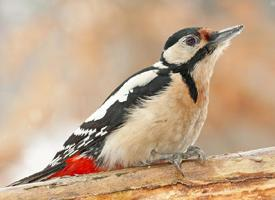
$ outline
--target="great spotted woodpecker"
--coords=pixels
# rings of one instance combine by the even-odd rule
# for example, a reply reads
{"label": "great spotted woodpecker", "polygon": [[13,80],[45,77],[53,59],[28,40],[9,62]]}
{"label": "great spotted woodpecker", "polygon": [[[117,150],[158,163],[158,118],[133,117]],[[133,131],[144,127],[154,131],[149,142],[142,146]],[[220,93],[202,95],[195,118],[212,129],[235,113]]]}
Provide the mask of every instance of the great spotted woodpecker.
{"label": "great spotted woodpecker", "polygon": [[93,173],[112,169],[121,168],[165,160],[171,161],[179,168],[182,160],[194,156],[202,159],[205,154],[197,147],[193,146],[199,135],[206,118],[209,99],[209,85],[215,63],[222,52],[228,45],[230,40],[242,31],[244,26],[240,25],[217,31],[212,31],[206,28],[196,27],[183,29],[170,36],[165,44],[160,60],[152,66],[145,68],[131,76],[115,89],[103,103],[67,140],[64,144],[63,149],[57,152],[52,161],[46,168],[39,172],[16,182],[10,185],[16,185],[45,180],[57,177]]}

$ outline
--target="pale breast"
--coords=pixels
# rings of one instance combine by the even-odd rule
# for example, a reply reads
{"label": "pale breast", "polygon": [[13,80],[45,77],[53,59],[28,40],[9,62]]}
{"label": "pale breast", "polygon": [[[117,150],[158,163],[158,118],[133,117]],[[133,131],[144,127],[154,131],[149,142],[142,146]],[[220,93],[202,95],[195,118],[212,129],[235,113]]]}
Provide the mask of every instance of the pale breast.
{"label": "pale breast", "polygon": [[106,140],[104,147],[100,156],[105,162],[105,164],[111,168],[117,164],[121,164],[125,166],[135,165],[150,158],[151,151],[154,149],[159,152],[164,153],[172,153],[186,150],[192,140],[192,131],[200,115],[200,111],[205,105],[204,100],[199,96],[197,104],[195,104],[189,94],[188,89],[179,74],[174,74],[172,78],[173,81],[167,90],[149,100],[145,101],[142,108],[137,108],[132,110],[128,120],[123,127],[112,133]]}

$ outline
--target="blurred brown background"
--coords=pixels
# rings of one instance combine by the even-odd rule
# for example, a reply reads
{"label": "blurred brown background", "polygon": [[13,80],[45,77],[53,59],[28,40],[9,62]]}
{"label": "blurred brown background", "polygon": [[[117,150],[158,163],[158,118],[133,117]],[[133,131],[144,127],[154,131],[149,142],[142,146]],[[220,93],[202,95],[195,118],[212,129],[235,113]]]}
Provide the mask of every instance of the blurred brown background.
{"label": "blurred brown background", "polygon": [[100,105],[105,98],[120,82],[139,69],[150,65],[157,61],[165,41],[169,35],[181,28],[191,26],[205,26],[218,29],[237,24],[245,24],[245,30],[233,43],[218,62],[212,83],[209,116],[198,143],[209,154],[217,154],[270,146],[275,144],[275,18],[275,1],[269,0],[258,1],[246,0],[241,1],[189,0],[137,0],[133,1],[121,0],[65,0],[0,0],[0,131],[0,186],[41,169],[49,162],[69,134]]}

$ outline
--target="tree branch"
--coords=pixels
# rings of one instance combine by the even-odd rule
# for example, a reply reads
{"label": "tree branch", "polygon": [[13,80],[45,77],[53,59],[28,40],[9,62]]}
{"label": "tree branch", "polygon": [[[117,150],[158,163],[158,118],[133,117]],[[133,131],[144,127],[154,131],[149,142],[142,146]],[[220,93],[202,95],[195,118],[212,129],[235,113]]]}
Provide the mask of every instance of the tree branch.
{"label": "tree branch", "polygon": [[103,199],[180,199],[184,198],[193,199],[202,198],[221,199],[238,199],[242,198],[251,199],[265,199],[269,197],[275,197],[275,147],[268,148],[239,153],[221,155],[208,157],[207,161],[203,164],[193,161],[187,161],[182,164],[182,169],[185,175],[184,177],[177,171],[175,167],[169,164],[164,164],[146,167],[139,167],[75,177],[69,177],[42,182],[0,189],[0,199],[10,200],[17,199],[31,200],[34,199],[80,199],[84,200]]}

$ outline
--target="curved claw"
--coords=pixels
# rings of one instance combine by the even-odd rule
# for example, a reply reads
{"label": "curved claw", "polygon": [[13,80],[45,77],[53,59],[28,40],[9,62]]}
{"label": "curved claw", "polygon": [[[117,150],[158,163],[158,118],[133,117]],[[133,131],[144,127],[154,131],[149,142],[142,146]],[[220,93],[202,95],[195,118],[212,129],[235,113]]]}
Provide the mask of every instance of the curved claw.
{"label": "curved claw", "polygon": [[177,169],[181,172],[182,175],[184,175],[182,170],[181,168],[181,164],[184,160],[193,159],[199,160],[202,164],[206,159],[206,156],[204,152],[198,147],[196,146],[189,146],[189,147],[186,152],[182,153],[183,152],[171,153],[160,153],[155,150],[152,150],[151,154],[152,158],[152,160],[150,160],[150,163],[153,163],[157,161],[166,161],[175,165]]}
{"label": "curved claw", "polygon": [[204,162],[206,159],[206,155],[199,147],[195,146],[190,146],[187,150],[186,154],[188,154],[189,158],[187,159],[192,158],[194,158],[202,162]]}

